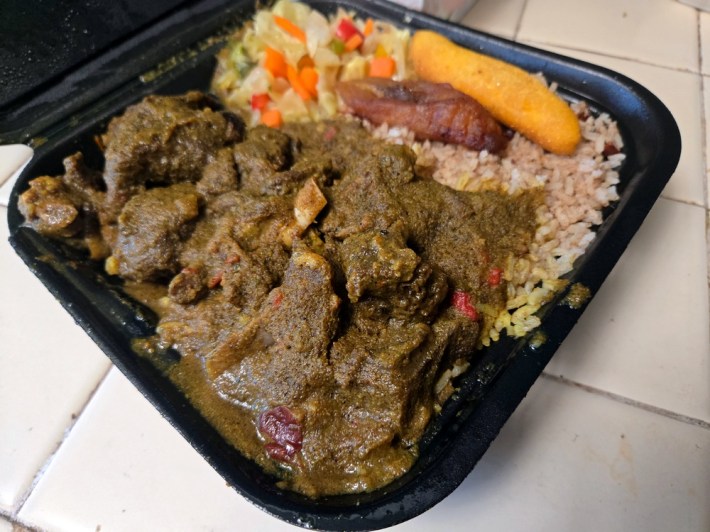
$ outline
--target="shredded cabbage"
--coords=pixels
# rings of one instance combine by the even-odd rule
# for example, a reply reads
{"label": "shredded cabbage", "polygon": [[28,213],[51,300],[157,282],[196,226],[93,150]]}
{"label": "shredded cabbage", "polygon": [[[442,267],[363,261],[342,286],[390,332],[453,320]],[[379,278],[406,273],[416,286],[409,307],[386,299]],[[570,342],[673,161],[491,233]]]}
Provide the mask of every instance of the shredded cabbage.
{"label": "shredded cabbage", "polygon": [[[396,68],[392,79],[402,80],[411,76],[405,59],[410,33],[383,21],[373,21],[371,34],[364,36],[366,21],[341,8],[329,18],[304,4],[290,0],[278,0],[272,8],[259,10],[251,23],[238,31],[218,57],[219,67],[213,83],[215,89],[229,107],[237,108],[251,117],[252,125],[258,123],[264,109],[278,109],[285,121],[315,120],[332,117],[338,113],[339,103],[334,87],[337,81],[363,78],[367,76],[370,61],[376,56],[387,55],[395,61]],[[298,73],[305,67],[313,67],[318,75],[315,94],[305,100],[286,77],[275,76],[264,65],[267,46],[282,54],[292,71]],[[352,51],[346,51],[344,42],[337,36],[338,28],[344,19],[353,24],[363,39],[361,44]],[[285,18],[305,33],[305,43],[275,23],[274,15]],[[268,94],[270,99],[266,108],[253,110],[249,105],[254,94]]]}

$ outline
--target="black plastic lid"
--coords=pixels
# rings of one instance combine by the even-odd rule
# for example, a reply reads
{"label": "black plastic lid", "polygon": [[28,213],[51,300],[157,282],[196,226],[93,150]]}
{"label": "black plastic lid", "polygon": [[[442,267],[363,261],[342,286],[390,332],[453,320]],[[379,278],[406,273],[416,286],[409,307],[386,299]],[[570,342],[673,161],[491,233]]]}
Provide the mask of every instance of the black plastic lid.
{"label": "black plastic lid", "polygon": [[118,1],[96,0],[41,0],[30,2],[23,0],[4,0],[0,13],[0,72],[3,82],[0,86],[0,107],[4,107],[56,80],[88,59],[99,54],[115,43],[154,21],[187,0],[122,0]]}
{"label": "black plastic lid", "polygon": [[[0,134],[0,143],[28,142],[54,124],[164,60],[172,48],[159,40],[157,36],[166,34],[164,27],[195,19],[195,31],[199,31],[199,19],[217,7],[228,4],[228,0],[34,0],[1,0],[0,5]],[[178,33],[172,40],[181,38]]]}

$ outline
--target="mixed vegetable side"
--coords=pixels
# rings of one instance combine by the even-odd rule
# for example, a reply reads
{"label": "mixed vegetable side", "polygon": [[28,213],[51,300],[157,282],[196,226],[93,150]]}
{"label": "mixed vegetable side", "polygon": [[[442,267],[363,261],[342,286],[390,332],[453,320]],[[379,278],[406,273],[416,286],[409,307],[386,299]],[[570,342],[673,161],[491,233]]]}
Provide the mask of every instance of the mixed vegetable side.
{"label": "mixed vegetable side", "polygon": [[[481,130],[492,131],[490,122],[495,121],[527,137],[550,152],[565,155],[573,154],[581,138],[579,122],[569,105],[548,88],[542,80],[510,64],[458,46],[447,38],[430,31],[409,32],[383,21],[359,18],[341,9],[329,17],[291,0],[279,0],[272,9],[259,10],[252,21],[235,34],[219,56],[213,88],[228,107],[247,115],[250,125],[262,124],[278,128],[286,121],[319,120],[333,117],[340,112],[350,112],[377,125],[402,126],[413,132],[419,140],[433,140],[467,145],[471,149],[495,151],[502,148],[503,142],[481,141]],[[386,108],[363,114],[357,107],[369,107],[375,100],[385,101]],[[425,128],[402,117],[427,116]],[[356,99],[348,98],[355,89],[368,97]],[[394,86],[378,84],[377,80],[390,80]],[[359,80],[361,84],[353,89],[351,84]]]}
{"label": "mixed vegetable side", "polygon": [[338,103],[335,88],[336,82],[369,77],[404,79],[408,76],[406,54],[409,32],[382,21],[358,18],[341,9],[327,17],[305,5],[288,1],[280,1],[270,10],[262,10],[257,13],[252,23],[237,33],[219,56],[219,68],[213,86],[230,106],[250,110],[252,126],[259,123],[277,127],[285,121],[331,118],[338,113]]}

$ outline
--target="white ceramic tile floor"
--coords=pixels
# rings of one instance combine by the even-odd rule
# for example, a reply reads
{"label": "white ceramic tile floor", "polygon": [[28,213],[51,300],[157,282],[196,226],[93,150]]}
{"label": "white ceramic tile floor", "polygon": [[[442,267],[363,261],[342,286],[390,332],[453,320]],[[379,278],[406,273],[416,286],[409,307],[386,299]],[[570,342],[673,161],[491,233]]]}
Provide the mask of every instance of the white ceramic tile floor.
{"label": "white ceramic tile floor", "polygon": [[563,45],[583,50],[600,52],[615,56],[637,60],[648,63],[697,72],[699,67],[697,10],[671,0],[567,0],[563,2],[555,0],[527,0],[518,38],[553,45]]}
{"label": "white ceramic tile floor", "polygon": [[27,146],[20,144],[16,144],[14,145],[4,145],[0,146],[0,185],[17,170],[32,156],[33,150]]}
{"label": "white ceramic tile floor", "polygon": [[635,530],[648,532],[676,530],[697,531],[710,529],[710,509],[705,504],[710,484],[710,431],[658,416],[543,378],[535,384],[477,467],[446,501],[418,518],[393,529],[402,531],[459,530],[480,530],[610,532]]}
{"label": "white ceramic tile floor", "polygon": [[107,359],[37,279],[30,272],[11,248],[9,242],[5,208],[0,208],[0,273],[0,337],[2,341],[0,361],[0,481],[0,510],[12,511],[42,465],[59,444],[66,428],[72,423],[72,417],[79,413],[109,366]]}
{"label": "white ceramic tile floor", "polygon": [[665,199],[660,199],[622,257],[569,336],[548,366],[546,371],[654,406],[710,422],[710,347],[705,236],[705,209]]}
{"label": "white ceramic tile floor", "polygon": [[[708,102],[709,86],[701,93],[700,75],[566,48],[545,46],[544,48],[607,67],[630,77],[651,90],[668,106],[679,124],[683,143],[681,159],[677,169],[663,192],[663,197],[681,201],[659,200],[625,254],[547,369],[556,374],[653,405],[710,422],[710,387],[705,385],[710,377],[710,334],[708,320],[706,213],[705,209],[706,171],[703,161],[705,145],[702,117],[707,115],[701,100]],[[648,335],[648,324],[653,322],[658,309],[645,303],[652,300],[660,302],[665,309],[680,309],[676,312],[664,312],[664,334]],[[601,337],[586,324],[608,322]],[[677,272],[674,291],[667,288],[668,272]],[[682,312],[684,308],[697,309],[692,313]],[[676,329],[684,332],[677,336]]]}
{"label": "white ceramic tile floor", "polygon": [[[701,48],[704,56],[702,71],[710,75],[710,16],[671,0],[566,0],[481,0],[463,22],[473,27],[604,65],[632,77],[655,92],[669,107],[680,125],[684,151],[677,171],[631,245],[547,370],[506,426],[476,469],[448,499],[423,515],[396,528],[402,530],[469,530],[473,527],[493,530],[655,530],[710,531],[710,312],[708,308],[708,195],[706,154],[710,153],[704,117],[710,116],[710,79],[699,76]],[[114,368],[90,402],[17,515],[16,501],[37,471],[24,461],[12,483],[3,474],[13,466],[0,439],[0,498],[4,486],[10,486],[11,502],[0,511],[48,531],[100,530],[296,530],[252,507],[228,487]],[[24,414],[9,424],[12,439],[23,442],[22,456],[31,455],[39,468],[63,434],[55,425],[71,426],[69,401],[75,400],[79,409],[102,374],[75,361],[82,357],[108,365],[94,346],[70,322],[67,341],[55,336],[64,313],[48,295],[0,286],[0,305],[7,301],[6,293],[21,294],[31,303],[40,301],[50,338],[33,338],[30,362],[18,365],[0,349],[0,404],[5,404],[4,388],[12,392],[10,407]],[[46,373],[79,370],[78,381],[65,390],[45,374],[36,388],[20,389],[28,381],[27,368],[42,361],[35,353],[63,341],[75,346],[48,362]],[[29,441],[17,419],[33,421],[43,432]],[[37,388],[54,400],[47,412],[38,413]],[[0,306],[0,333],[8,314],[22,324],[12,311]],[[0,250],[0,271],[6,272],[7,249]],[[9,418],[0,413],[0,434],[7,434],[3,425]]]}
{"label": "white ceramic tile floor", "polygon": [[[710,431],[651,413],[543,377],[536,384],[472,474],[447,500],[428,512],[392,530],[469,530],[472,515],[479,529],[502,530],[533,530],[626,531],[706,530],[710,523],[710,509],[702,504],[710,487]],[[225,485],[222,479],[187,445],[115,368],[72,432],[19,515],[22,520],[55,531],[94,530],[100,525],[102,531],[204,530],[227,531],[235,529],[271,531],[295,529],[259,512]],[[576,486],[563,491],[558,487]]]}
{"label": "white ceramic tile floor", "polygon": [[0,146],[0,206],[6,206],[9,200],[9,196],[14,182],[21,171],[31,158],[33,154],[33,150],[27,146],[16,144],[14,145],[6,145]]}
{"label": "white ceramic tile floor", "polygon": [[234,530],[238,523],[247,528],[247,523],[273,529],[283,528],[283,523],[265,515],[227,486],[225,482],[158,413],[118,370],[114,368],[72,432],[20,513],[20,518],[49,530],[63,531],[96,530],[99,525],[102,531],[115,530],[145,531]]}
{"label": "white ceramic tile floor", "polygon": [[[706,156],[704,169],[706,201],[706,206],[710,207],[710,136],[706,134],[705,137],[705,152]],[[703,93],[704,107],[704,117],[710,117],[710,76],[703,76],[703,81],[704,89]],[[708,240],[710,246],[710,240]]]}
{"label": "white ceramic tile floor", "polygon": [[461,24],[472,28],[477,29],[503,37],[510,39],[514,38],[520,19],[525,0],[479,0],[476,4],[462,20]]}
{"label": "white ceramic tile floor", "polygon": [[703,11],[699,13],[700,48],[700,55],[701,73],[705,75],[710,74],[710,13]]}

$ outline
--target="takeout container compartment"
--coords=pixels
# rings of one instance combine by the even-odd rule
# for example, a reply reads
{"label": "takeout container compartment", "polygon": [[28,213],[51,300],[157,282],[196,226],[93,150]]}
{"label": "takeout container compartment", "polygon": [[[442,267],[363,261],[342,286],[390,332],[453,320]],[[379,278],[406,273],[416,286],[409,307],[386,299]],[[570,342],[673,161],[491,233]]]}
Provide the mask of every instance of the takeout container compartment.
{"label": "takeout container compartment", "polygon": [[[79,81],[72,79],[69,86],[53,86],[54,91],[74,95],[76,87],[83,87],[76,97],[80,104],[69,113],[43,113],[34,105],[24,106],[25,119],[35,114],[35,127],[18,127],[22,110],[0,116],[0,128],[12,139],[40,136],[35,156],[19,178],[10,198],[8,217],[12,245],[24,261],[115,364],[231,486],[263,510],[286,521],[308,528],[347,530],[384,528],[414,517],[445,498],[471,471],[583,312],[586,303],[575,309],[564,304],[565,291],[539,312],[543,325],[528,337],[515,340],[506,337],[476,355],[471,370],[459,380],[460,387],[428,429],[420,445],[420,458],[409,473],[386,487],[372,493],[312,499],[277,488],[272,479],[223,440],[159,370],[131,350],[131,339],[152,334],[156,317],[120,292],[120,283],[104,274],[101,264],[82,263],[82,255],[23,226],[16,200],[33,176],[63,173],[62,159],[80,149],[91,166],[98,167],[103,161],[93,137],[104,129],[110,118],[149,93],[176,94],[191,89],[207,90],[221,40],[217,37],[251,17],[255,3],[248,1],[209,0],[191,3],[117,45],[121,51],[120,72],[112,86],[88,84],[101,73],[91,70]],[[365,3],[353,1],[307,1],[318,10],[330,12],[341,6],[365,16],[384,19],[412,29],[430,28],[467,47],[506,60],[532,72],[541,72],[560,86],[559,93],[572,100],[585,99],[595,112],[608,112],[618,121],[625,143],[626,160],[620,172],[620,201],[608,209],[595,239],[567,277],[571,284],[582,283],[594,295],[628,244],[676,167],[680,152],[680,135],[671,114],[651,92],[625,77],[608,70],[455,25],[379,0]],[[98,68],[119,64],[115,53],[109,52],[110,58],[93,59]]]}

